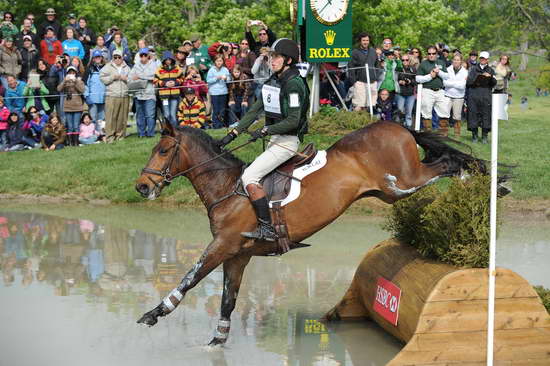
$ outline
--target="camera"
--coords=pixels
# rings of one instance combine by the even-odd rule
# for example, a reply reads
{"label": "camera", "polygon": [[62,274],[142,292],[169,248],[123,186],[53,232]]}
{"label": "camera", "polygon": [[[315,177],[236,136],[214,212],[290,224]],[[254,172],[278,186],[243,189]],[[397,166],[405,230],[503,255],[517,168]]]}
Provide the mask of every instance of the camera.
{"label": "camera", "polygon": [[267,62],[268,60],[268,56],[266,55],[263,56],[264,62]]}
{"label": "camera", "polygon": [[68,63],[68,60],[66,58],[62,58],[61,62],[63,63],[61,64],[65,64],[64,65]]}

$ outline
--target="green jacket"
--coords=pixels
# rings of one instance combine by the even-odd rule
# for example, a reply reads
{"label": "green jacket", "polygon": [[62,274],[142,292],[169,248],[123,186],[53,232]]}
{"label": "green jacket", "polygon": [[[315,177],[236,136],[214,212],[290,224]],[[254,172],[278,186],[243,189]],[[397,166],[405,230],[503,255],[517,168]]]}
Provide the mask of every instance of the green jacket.
{"label": "green jacket", "polygon": [[50,107],[44,95],[49,95],[49,91],[43,82],[41,81],[38,95],[34,94],[36,89],[28,87],[28,83],[25,87],[23,91],[23,95],[28,97],[33,96],[35,98],[28,98],[26,104],[26,110],[35,105],[35,99],[39,97],[41,98],[41,102],[43,107],[46,111],[50,110]]}
{"label": "green jacket", "polygon": [[[279,78],[275,73],[264,85],[276,87],[280,87],[279,101],[281,114],[266,113],[267,135],[295,135],[303,142],[303,137],[307,132],[308,126],[307,115],[309,107],[309,89],[296,68],[292,67],[282,73]],[[264,111],[264,102],[263,97],[257,100],[246,114],[241,120],[236,128],[239,134],[246,131],[260,113]]]}

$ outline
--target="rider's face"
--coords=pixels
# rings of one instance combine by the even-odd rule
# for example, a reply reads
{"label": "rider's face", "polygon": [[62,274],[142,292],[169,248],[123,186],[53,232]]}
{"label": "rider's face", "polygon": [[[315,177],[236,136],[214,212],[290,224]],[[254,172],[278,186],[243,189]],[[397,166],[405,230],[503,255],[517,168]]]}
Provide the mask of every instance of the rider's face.
{"label": "rider's face", "polygon": [[281,71],[283,69],[284,65],[284,57],[280,55],[273,55],[271,59],[271,65],[272,71],[276,73]]}

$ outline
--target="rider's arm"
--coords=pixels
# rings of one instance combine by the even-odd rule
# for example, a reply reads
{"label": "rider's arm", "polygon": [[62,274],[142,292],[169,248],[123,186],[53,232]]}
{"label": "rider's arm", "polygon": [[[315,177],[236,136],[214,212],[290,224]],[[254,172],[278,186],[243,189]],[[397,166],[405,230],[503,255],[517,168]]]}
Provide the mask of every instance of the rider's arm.
{"label": "rider's arm", "polygon": [[239,134],[247,130],[250,125],[254,122],[256,118],[263,110],[263,100],[260,96],[248,111],[242,118],[239,123],[236,129]]}

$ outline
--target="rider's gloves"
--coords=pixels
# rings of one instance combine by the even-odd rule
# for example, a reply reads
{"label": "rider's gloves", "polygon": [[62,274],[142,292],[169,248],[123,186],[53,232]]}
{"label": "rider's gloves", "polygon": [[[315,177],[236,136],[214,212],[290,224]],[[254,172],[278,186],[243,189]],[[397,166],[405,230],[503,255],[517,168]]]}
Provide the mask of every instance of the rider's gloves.
{"label": "rider's gloves", "polygon": [[233,141],[237,136],[237,134],[234,130],[230,132],[226,135],[226,136],[219,140],[216,140],[216,144],[221,148],[222,148]]}
{"label": "rider's gloves", "polygon": [[267,132],[267,127],[264,126],[264,127],[251,132],[250,135],[251,136],[250,141],[256,141],[257,139],[265,137],[268,133]]}

